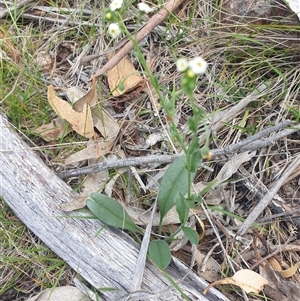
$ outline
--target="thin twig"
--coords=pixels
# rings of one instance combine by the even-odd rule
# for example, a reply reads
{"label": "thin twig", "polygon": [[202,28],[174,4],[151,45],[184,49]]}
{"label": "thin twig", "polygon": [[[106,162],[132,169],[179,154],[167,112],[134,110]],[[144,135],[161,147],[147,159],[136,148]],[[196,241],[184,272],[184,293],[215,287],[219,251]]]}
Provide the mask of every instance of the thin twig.
{"label": "thin twig", "polygon": [[243,224],[240,228],[236,235],[237,236],[241,236],[246,233],[246,232],[256,220],[258,217],[262,212],[268,205],[289,176],[299,167],[300,163],[300,154],[294,161],[290,163],[290,164],[283,175],[282,175],[280,179],[276,181],[274,186],[270,189],[256,206],[246,219]]}
{"label": "thin twig", "polygon": [[[169,14],[175,10],[184,0],[170,0],[159,12],[152,16],[146,25],[137,33],[136,38],[136,42],[138,43],[142,41],[153,29],[167,18]],[[111,69],[116,65],[134,48],[134,44],[130,40],[120,51],[115,54],[113,58],[108,61],[103,67],[97,70],[93,77],[97,78],[106,72]]]}
{"label": "thin twig", "polygon": [[[235,144],[230,145],[221,149],[217,149],[213,151],[213,156],[218,156],[232,153],[241,152],[252,150],[254,149],[252,148],[251,147],[252,143],[256,143],[260,139],[267,136],[276,131],[286,127],[291,124],[292,124],[292,121],[288,120],[286,120],[274,126],[264,129],[258,133],[254,135]],[[267,143],[273,143],[276,139],[274,141],[273,137],[270,137],[260,141],[263,143],[264,147],[270,145]],[[257,144],[256,144],[255,149],[257,149]]]}

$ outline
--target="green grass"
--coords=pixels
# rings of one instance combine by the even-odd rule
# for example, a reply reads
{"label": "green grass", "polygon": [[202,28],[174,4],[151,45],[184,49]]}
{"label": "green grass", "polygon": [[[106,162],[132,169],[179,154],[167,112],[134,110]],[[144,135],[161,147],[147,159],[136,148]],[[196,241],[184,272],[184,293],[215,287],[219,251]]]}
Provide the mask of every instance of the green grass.
{"label": "green grass", "polygon": [[25,296],[34,290],[37,291],[48,288],[52,288],[58,285],[64,285],[71,282],[72,273],[70,269],[64,261],[58,257],[28,229],[22,223],[13,213],[1,198],[0,200],[0,254],[0,296],[9,290],[13,290],[17,297]]}

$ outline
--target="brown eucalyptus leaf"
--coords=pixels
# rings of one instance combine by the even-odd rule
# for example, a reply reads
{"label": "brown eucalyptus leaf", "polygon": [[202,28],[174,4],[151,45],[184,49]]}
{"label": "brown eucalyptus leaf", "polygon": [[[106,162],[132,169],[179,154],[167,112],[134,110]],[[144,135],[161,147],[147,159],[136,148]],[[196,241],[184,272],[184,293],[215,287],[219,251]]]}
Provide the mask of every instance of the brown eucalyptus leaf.
{"label": "brown eucalyptus leaf", "polygon": [[69,125],[67,126],[66,127],[66,122],[64,121],[59,117],[58,117],[54,119],[48,124],[43,125],[37,128],[34,132],[35,133],[40,135],[45,141],[49,142],[56,141],[62,138],[68,134],[72,130]]}
{"label": "brown eucalyptus leaf", "polygon": [[263,289],[264,285],[266,285],[270,283],[263,277],[257,273],[251,270],[247,269],[242,269],[234,274],[232,277],[230,277],[216,281],[210,284],[203,292],[203,294],[206,294],[210,288],[216,285],[225,284],[230,284],[238,286],[243,289],[246,293],[252,293],[250,292],[258,293]]}
{"label": "brown eucalyptus leaf", "polygon": [[90,141],[87,146],[88,147],[69,156],[69,157],[65,159],[65,164],[73,164],[84,160],[95,159],[100,158],[100,157],[105,155],[110,152],[111,148],[114,144],[114,139],[109,139],[105,140],[103,139],[98,140],[100,141],[93,142],[95,141]]}
{"label": "brown eucalyptus leaf", "polygon": [[[108,71],[108,82],[110,90],[113,96],[118,96],[123,94],[131,90],[137,86],[137,85],[143,81],[143,79],[130,61],[125,57],[114,67]],[[113,56],[113,54],[109,54],[108,56],[110,60]],[[120,85],[121,85],[123,89],[119,89]]]}
{"label": "brown eucalyptus leaf", "polygon": [[85,137],[90,138],[94,136],[94,131],[92,117],[90,108],[86,103],[83,107],[83,110],[80,112],[75,111],[69,103],[60,98],[56,96],[54,89],[51,84],[48,88],[48,100],[50,104],[54,111],[58,114],[60,118],[67,120],[71,125],[74,131]]}

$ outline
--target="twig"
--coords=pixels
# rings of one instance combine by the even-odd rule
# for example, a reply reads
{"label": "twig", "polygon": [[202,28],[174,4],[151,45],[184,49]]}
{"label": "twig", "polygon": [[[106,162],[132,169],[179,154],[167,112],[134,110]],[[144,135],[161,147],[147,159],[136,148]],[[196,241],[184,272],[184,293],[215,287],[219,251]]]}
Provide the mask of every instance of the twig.
{"label": "twig", "polygon": [[79,169],[74,169],[63,171],[57,175],[63,179],[82,175],[86,174],[100,172],[98,171],[109,169],[125,167],[130,166],[136,166],[144,164],[155,163],[161,163],[159,164],[170,163],[180,156],[178,155],[151,155],[147,156],[139,157],[134,157],[125,159],[115,160],[110,160],[89,166],[84,167]]}
{"label": "twig", "polygon": [[33,2],[33,0],[24,0],[19,2],[14,2],[17,4],[15,4],[11,7],[7,8],[4,10],[0,12],[0,19],[1,19],[5,17],[11,12],[27,5],[31,2]]}
{"label": "twig", "polygon": [[[72,169],[63,171],[58,174],[59,177],[63,179],[98,172],[102,170],[108,169],[119,168],[129,166],[136,166],[144,164],[155,163],[165,164],[166,163],[171,163],[181,155],[148,155],[150,156],[136,157],[131,158],[116,160],[107,160],[107,161],[92,165],[77,169]],[[257,139],[258,137],[262,138],[267,135],[285,126],[290,124],[290,121],[286,121],[274,126],[261,131],[261,132],[236,144],[219,149],[214,149],[210,151],[212,159],[221,155],[232,154],[238,151],[252,151],[273,143],[277,139],[288,135],[294,132],[299,130],[300,125],[296,125],[293,129],[284,130],[271,137],[266,138],[262,141]],[[254,141],[253,136],[258,140]]]}
{"label": "twig", "polygon": [[268,205],[289,176],[299,167],[300,163],[300,154],[288,167],[286,171],[281,177],[280,179],[276,181],[274,186],[265,195],[246,219],[243,224],[240,228],[236,235],[237,236],[242,236],[255,221],[261,213]]}
{"label": "twig", "polygon": [[[254,135],[235,144],[230,145],[221,149],[212,150],[213,156],[218,156],[232,153],[236,153],[237,151],[241,152],[255,150],[259,148],[265,147],[271,144],[276,140],[286,135],[281,132],[278,133],[279,137],[275,136],[275,135],[271,137],[263,139],[261,142],[258,148],[258,140],[271,134],[271,133],[286,127],[287,126],[293,123],[289,120],[286,120],[274,126],[264,129],[258,133]],[[289,134],[291,132],[288,132],[288,136]]]}
{"label": "twig", "polygon": [[[170,0],[159,12],[152,16],[146,25],[137,33],[136,38],[136,42],[138,43],[142,41],[153,29],[167,18],[169,14],[175,10],[184,0]],[[120,51],[115,54],[113,58],[108,61],[103,67],[97,70],[93,77],[97,78],[106,72],[111,69],[116,65],[134,48],[134,44],[130,40]]]}

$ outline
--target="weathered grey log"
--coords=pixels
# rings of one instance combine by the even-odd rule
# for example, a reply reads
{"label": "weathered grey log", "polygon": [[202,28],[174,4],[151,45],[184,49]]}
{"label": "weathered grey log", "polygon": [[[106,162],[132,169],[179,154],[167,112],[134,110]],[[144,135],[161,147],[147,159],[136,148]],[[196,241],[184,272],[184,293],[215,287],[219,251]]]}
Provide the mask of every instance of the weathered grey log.
{"label": "weathered grey log", "polygon": [[[68,185],[55,175],[16,133],[4,117],[0,113],[0,194],[22,222],[58,255],[91,284],[97,288],[113,288],[117,290],[104,291],[100,297],[104,300],[124,300],[130,290],[133,271],[140,247],[128,235],[117,229],[105,227],[96,237],[96,232],[104,225],[100,222],[95,220],[84,220],[69,217],[76,213],[66,213],[60,210],[60,204],[76,200],[77,196]],[[151,263],[147,263],[143,280],[142,289],[150,293],[142,299],[142,294],[136,294],[127,300],[183,300],[183,298],[162,273]],[[190,300],[229,300],[217,290],[213,289],[204,297],[202,292],[207,283],[195,274],[191,272],[179,286]],[[186,266],[174,258],[171,265],[165,270],[175,280],[181,279],[188,270]]]}

